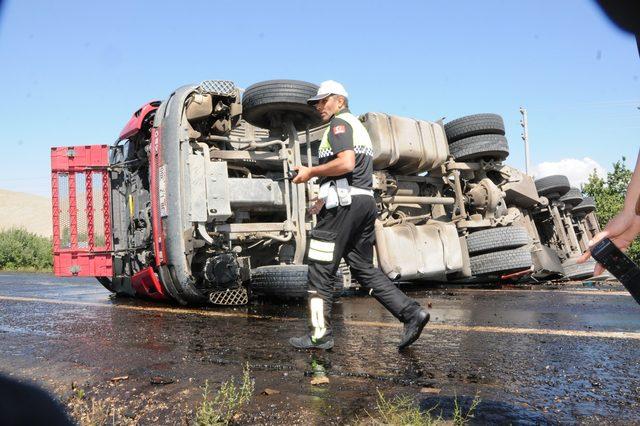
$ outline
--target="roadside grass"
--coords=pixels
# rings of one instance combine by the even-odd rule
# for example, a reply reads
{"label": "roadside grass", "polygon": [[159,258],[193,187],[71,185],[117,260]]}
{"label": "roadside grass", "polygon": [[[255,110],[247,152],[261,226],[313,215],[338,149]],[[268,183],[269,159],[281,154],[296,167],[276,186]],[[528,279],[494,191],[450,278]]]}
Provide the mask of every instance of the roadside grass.
{"label": "roadside grass", "polygon": [[476,395],[473,400],[467,412],[463,412],[462,407],[459,406],[457,397],[454,401],[454,406],[453,421],[454,425],[459,426],[467,424],[481,401],[479,397]]}
{"label": "roadside grass", "polygon": [[460,426],[467,424],[472,417],[480,401],[479,396],[475,396],[470,407],[465,413],[460,405],[456,397],[454,401],[453,419],[443,419],[442,414],[436,416],[435,413],[437,406],[423,412],[419,407],[411,396],[398,396],[392,399],[388,399],[380,390],[377,390],[378,394],[375,413],[371,413],[367,412],[368,417],[359,422],[360,425],[373,425],[377,426],[386,425],[427,426],[453,425]]}
{"label": "roadside grass", "polygon": [[53,263],[52,246],[51,239],[39,236],[29,232],[21,228],[13,228],[4,231],[0,231],[0,270],[24,271],[35,272],[48,272],[52,270]]}
{"label": "roadside grass", "polygon": [[77,424],[81,426],[101,426],[112,425],[133,424],[133,420],[124,418],[119,410],[108,402],[87,397],[84,390],[72,384],[73,394],[67,403],[68,411],[70,415]]}
{"label": "roadside grass", "polygon": [[222,384],[216,393],[212,397],[208,379],[205,383],[203,390],[203,399],[195,413],[195,422],[198,426],[227,425],[239,418],[241,409],[251,400],[254,392],[254,382],[250,377],[250,370],[247,363],[243,369],[242,380],[240,384],[236,384],[234,377]]}

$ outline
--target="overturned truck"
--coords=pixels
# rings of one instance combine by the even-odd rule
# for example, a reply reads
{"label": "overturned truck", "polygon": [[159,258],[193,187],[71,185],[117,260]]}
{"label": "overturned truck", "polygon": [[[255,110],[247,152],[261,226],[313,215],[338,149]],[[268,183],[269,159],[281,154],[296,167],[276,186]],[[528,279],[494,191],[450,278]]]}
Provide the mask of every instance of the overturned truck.
{"label": "overturned truck", "polygon": [[[317,92],[317,86],[302,81],[274,80],[255,84],[242,91],[231,81],[213,81],[178,88],[166,100],[147,103],[132,115],[113,146],[102,145],[51,148],[52,168],[54,273],[61,276],[95,276],[111,293],[169,300],[184,304],[244,305],[251,294],[293,298],[305,296],[307,271],[305,260],[309,232],[316,219],[306,211],[319,192],[316,183],[294,184],[288,178],[294,166],[317,164],[319,143],[325,128],[316,112],[305,101]],[[372,112],[359,117],[371,136],[374,154],[374,192],[378,207],[376,227],[376,261],[391,280],[420,282],[573,277],[588,276],[594,265],[576,267],[575,258],[598,228],[592,200],[575,193],[561,177],[544,178],[537,181],[504,163],[509,151],[501,116],[493,114],[470,115],[444,124]],[[345,263],[336,273],[336,287],[356,286]]]}

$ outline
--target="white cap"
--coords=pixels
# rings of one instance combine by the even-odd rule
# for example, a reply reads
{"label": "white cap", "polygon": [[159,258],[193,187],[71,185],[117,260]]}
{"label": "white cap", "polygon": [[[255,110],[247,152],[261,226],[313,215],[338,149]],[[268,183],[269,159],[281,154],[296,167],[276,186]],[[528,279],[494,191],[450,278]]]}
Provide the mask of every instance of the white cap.
{"label": "white cap", "polygon": [[348,99],[348,95],[343,85],[333,80],[328,80],[321,83],[318,90],[317,95],[307,100],[307,103],[312,104],[331,95],[341,95]]}

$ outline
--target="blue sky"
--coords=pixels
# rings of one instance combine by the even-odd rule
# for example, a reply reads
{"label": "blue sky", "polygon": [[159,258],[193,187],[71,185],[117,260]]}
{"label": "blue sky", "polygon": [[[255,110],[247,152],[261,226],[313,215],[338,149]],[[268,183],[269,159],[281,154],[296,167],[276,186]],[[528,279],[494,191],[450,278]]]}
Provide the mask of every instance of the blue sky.
{"label": "blue sky", "polygon": [[524,170],[524,150],[521,136],[519,106],[528,108],[532,159],[537,173],[576,172],[580,167],[609,169],[623,155],[632,168],[640,145],[640,62],[635,40],[612,25],[593,2],[584,0],[477,1],[257,2],[184,1],[180,2],[112,1],[108,2],[23,0],[5,2],[0,24],[0,123],[0,188],[49,195],[49,146],[112,143],[132,113],[148,100],[165,98],[174,88],[206,79],[231,79],[242,88],[266,79],[289,78],[317,82],[330,78],[343,82],[350,94],[351,109],[356,113],[379,111],[429,120],[452,119],[473,113],[494,112],[504,116],[511,152],[508,163]]}

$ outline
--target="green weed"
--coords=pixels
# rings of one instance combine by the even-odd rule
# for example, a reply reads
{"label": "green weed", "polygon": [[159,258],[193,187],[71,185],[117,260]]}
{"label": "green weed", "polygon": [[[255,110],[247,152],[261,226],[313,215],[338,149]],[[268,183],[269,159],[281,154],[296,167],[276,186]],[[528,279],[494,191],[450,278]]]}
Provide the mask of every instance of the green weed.
{"label": "green weed", "polygon": [[462,410],[458,403],[457,397],[454,401],[454,410],[453,421],[454,425],[459,426],[465,425],[473,415],[477,407],[480,402],[480,398],[476,395],[473,400],[469,409],[465,414]]}
{"label": "green weed", "polygon": [[243,406],[249,402],[254,392],[254,382],[250,377],[250,372],[248,364],[243,368],[243,375],[241,384],[237,385],[233,377],[229,381],[223,382],[218,391],[211,398],[209,384],[207,380],[203,389],[203,400],[196,411],[195,422],[198,426],[227,425],[238,415]]}
{"label": "green weed", "polygon": [[83,426],[102,426],[131,423],[122,418],[120,411],[106,401],[98,400],[94,398],[88,398],[82,388],[76,387],[72,387],[74,393],[67,403],[68,412],[78,425]]}
{"label": "green weed", "polygon": [[76,388],[75,390],[74,388],[74,397],[80,400],[85,398],[85,392],[84,390],[80,388]]}
{"label": "green weed", "polygon": [[454,401],[454,411],[452,420],[444,420],[441,415],[435,417],[434,412],[438,407],[434,407],[427,411],[422,412],[411,396],[399,396],[390,400],[385,397],[383,393],[378,390],[378,397],[376,405],[376,414],[367,413],[368,418],[361,422],[362,425],[387,425],[418,426],[434,426],[450,424],[457,426],[462,426],[468,423],[481,400],[476,395],[469,410],[463,412],[458,402],[457,397]]}

